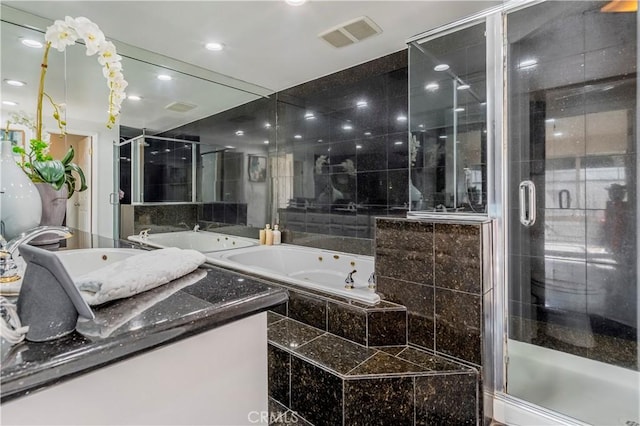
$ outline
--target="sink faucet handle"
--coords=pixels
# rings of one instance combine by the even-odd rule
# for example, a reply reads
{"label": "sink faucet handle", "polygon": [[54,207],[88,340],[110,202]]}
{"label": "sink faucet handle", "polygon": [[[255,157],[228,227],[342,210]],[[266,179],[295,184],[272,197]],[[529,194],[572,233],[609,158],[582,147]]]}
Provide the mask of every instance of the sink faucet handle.
{"label": "sink faucet handle", "polygon": [[375,289],[376,287],[376,280],[375,271],[374,273],[373,271],[368,279],[368,287],[371,289]]}
{"label": "sink faucet handle", "polygon": [[193,230],[194,232],[198,232],[200,228],[200,225],[196,223],[194,226]]}
{"label": "sink faucet handle", "polygon": [[146,228],[142,230],[141,230],[139,234],[139,237],[143,239],[147,239],[149,235],[150,228]]}
{"label": "sink faucet handle", "polygon": [[354,283],[353,274],[354,274],[358,271],[354,269],[353,271],[349,272],[345,280],[345,288],[349,289],[353,289],[354,287]]}

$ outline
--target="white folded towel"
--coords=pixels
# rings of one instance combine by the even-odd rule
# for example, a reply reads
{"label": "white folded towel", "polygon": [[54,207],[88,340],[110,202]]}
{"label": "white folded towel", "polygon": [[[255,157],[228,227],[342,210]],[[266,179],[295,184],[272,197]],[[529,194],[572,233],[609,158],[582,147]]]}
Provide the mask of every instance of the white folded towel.
{"label": "white folded towel", "polygon": [[194,250],[186,250],[175,248],[162,249],[146,252],[109,265],[78,277],[74,280],[82,296],[89,305],[98,305],[108,301],[128,297],[143,292],[167,283],[175,279],[183,276],[193,271],[206,261],[206,257],[201,253]]}

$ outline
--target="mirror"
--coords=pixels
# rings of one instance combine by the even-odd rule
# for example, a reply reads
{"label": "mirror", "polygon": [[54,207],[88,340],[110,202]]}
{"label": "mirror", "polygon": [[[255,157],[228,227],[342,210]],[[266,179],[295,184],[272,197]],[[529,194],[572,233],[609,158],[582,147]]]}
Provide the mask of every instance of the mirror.
{"label": "mirror", "polygon": [[409,47],[410,75],[410,174],[410,203],[412,211],[429,211],[475,213],[486,214],[487,194],[486,148],[487,144],[486,116],[486,53],[485,22],[436,38],[412,42]]}

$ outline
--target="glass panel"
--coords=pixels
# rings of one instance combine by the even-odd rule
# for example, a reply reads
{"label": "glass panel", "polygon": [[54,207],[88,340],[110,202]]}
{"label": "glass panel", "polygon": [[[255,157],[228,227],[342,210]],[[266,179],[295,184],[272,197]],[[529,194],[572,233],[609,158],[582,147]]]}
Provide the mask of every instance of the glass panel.
{"label": "glass panel", "polygon": [[[601,9],[607,2],[546,2],[509,14],[507,21],[508,52],[509,130],[509,288],[508,393],[542,406],[593,424],[639,424],[638,412],[637,267],[637,155],[636,130],[637,13],[606,13]],[[532,181],[536,188],[534,204],[522,199],[519,187],[522,181]],[[535,209],[537,221],[531,226],[522,225],[520,216]],[[521,200],[526,211],[521,213]]]}
{"label": "glass panel", "polygon": [[412,43],[409,48],[410,74],[410,174],[409,189],[411,211],[447,211],[471,213],[486,213],[486,53],[485,22],[430,40]]}
{"label": "glass panel", "polygon": [[192,202],[192,144],[188,143],[159,140],[145,137],[143,153],[144,171],[143,202]]}

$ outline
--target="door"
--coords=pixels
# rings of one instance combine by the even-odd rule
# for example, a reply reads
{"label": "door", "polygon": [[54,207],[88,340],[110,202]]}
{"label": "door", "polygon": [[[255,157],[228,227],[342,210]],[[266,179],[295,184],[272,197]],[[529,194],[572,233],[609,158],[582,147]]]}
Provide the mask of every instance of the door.
{"label": "door", "polygon": [[[89,136],[69,134],[62,136],[58,134],[50,133],[50,151],[53,157],[60,160],[72,146],[75,153],[73,161],[83,170],[85,176],[88,189],[81,192],[75,192],[67,202],[67,208],[65,222],[66,226],[89,233],[91,233],[91,196],[92,184],[91,180],[92,150],[92,138]],[[78,181],[75,188],[79,187]]]}
{"label": "door", "polygon": [[606,2],[546,2],[507,14],[506,19],[508,51],[508,201],[510,216],[508,220],[508,335],[507,393],[565,415],[594,424],[638,424],[638,389],[637,160],[637,12],[609,13]]}

